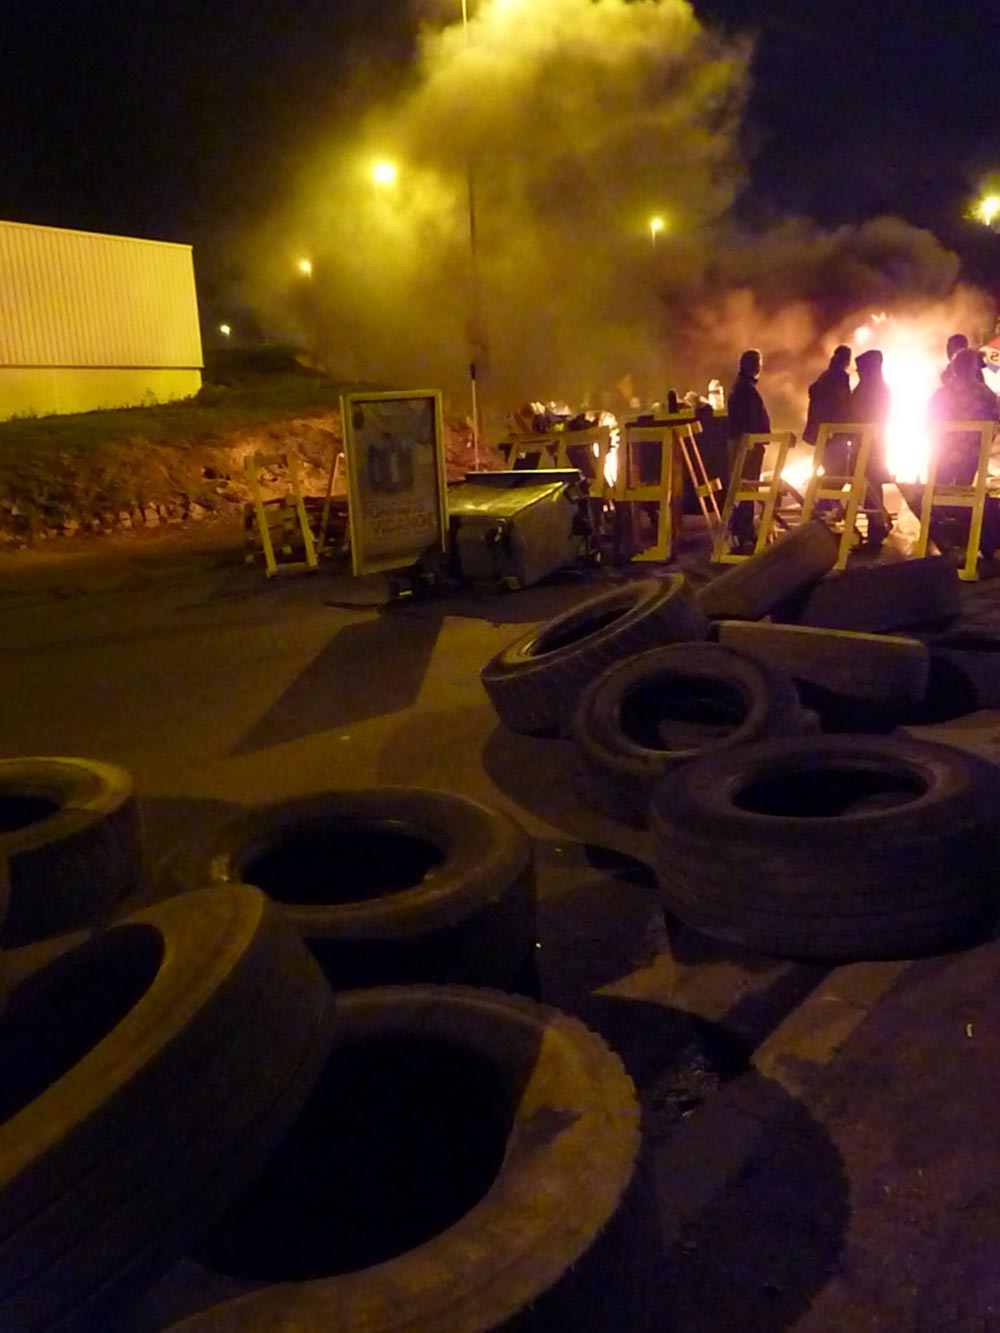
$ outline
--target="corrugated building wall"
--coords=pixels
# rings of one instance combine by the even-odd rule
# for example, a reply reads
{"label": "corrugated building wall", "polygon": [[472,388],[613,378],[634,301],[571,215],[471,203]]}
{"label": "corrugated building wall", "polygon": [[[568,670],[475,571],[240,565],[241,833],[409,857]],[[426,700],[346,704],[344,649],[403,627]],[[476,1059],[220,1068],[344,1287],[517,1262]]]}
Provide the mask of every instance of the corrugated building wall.
{"label": "corrugated building wall", "polygon": [[201,383],[202,352],[191,246],[5,222],[0,222],[0,419],[167,401],[196,393]]}

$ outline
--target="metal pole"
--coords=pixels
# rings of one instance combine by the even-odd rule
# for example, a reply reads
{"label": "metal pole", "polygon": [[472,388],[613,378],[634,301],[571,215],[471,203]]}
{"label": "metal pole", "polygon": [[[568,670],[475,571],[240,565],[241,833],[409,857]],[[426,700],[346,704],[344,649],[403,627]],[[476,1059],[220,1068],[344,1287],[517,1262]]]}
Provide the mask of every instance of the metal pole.
{"label": "metal pole", "polygon": [[[470,150],[467,162],[467,200],[470,256],[471,316],[469,333],[470,349],[470,391],[472,411],[472,426],[474,457],[474,468],[478,471],[480,459],[480,433],[476,362],[477,342],[480,330],[480,308],[478,266],[476,235],[474,177],[473,156]],[[471,40],[468,23],[468,9],[467,0],[462,0],[462,21],[467,45]]]}

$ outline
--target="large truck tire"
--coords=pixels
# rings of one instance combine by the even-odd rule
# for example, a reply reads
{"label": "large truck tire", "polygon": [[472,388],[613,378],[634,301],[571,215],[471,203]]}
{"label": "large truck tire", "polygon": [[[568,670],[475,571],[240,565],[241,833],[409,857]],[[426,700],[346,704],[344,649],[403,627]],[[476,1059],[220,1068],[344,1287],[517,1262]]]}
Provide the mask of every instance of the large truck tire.
{"label": "large truck tire", "polygon": [[200,1293],[192,1307],[178,1312],[169,1276],[146,1298],[146,1308],[173,1309],[173,1333],[481,1333],[494,1329],[522,1333],[641,1333],[650,1327],[658,1233],[649,1195],[638,1173],[640,1110],[634,1089],[619,1060],[596,1034],[564,1014],[515,997],[461,987],[415,987],[349,992],[336,997],[335,1042],[324,1074],[297,1130],[221,1225],[183,1267]]}
{"label": "large truck tire", "polygon": [[764,736],[800,733],[811,729],[791,680],[781,672],[719,644],[699,643],[653,649],[609,668],[583,692],[573,718],[572,734],[577,746],[577,791],[584,803],[613,818],[640,827],[647,826],[651,792],[672,770],[696,757]]}
{"label": "large truck tire", "polygon": [[967,686],[974,709],[1000,709],[1000,635],[979,633],[974,630],[961,630],[936,636],[929,641],[929,649],[932,662],[949,673],[957,673],[963,685]]}
{"label": "large truck tire", "polygon": [[759,619],[812,585],[835,565],[838,553],[838,538],[822,521],[813,520],[792,530],[746,561],[732,566],[699,590],[696,599],[699,608],[712,619]]}
{"label": "large truck tire", "polygon": [[[10,882],[8,865],[6,859],[0,854],[0,929],[1,931],[8,908],[10,893]],[[4,951],[0,951],[0,1018],[5,1010],[10,983],[10,970],[8,960]]]}
{"label": "large truck tire", "polygon": [[9,861],[11,885],[10,909],[0,939],[5,946],[23,945],[106,918],[143,881],[144,862],[142,821],[131,775],[119,767],[89,759],[58,757],[25,757],[0,760],[0,855]]}
{"label": "large truck tire", "polygon": [[269,895],[311,948],[335,989],[423,981],[533,990],[536,946],[534,857],[527,834],[507,815],[463,796],[433,789],[391,788],[331,792],[253,809],[209,838],[187,863],[191,882],[251,882]]}
{"label": "large truck tire", "polygon": [[1000,790],[992,764],[947,746],[892,737],[827,736],[763,741],[693,761],[656,789],[651,805],[657,875],[664,904],[676,917],[709,935],[775,956],[835,961],[908,957],[965,945],[980,939],[996,914],[1000,849]]}
{"label": "large truck tire", "polygon": [[783,624],[728,621],[717,626],[718,641],[781,670],[796,680],[851,698],[900,708],[923,702],[927,692],[931,658],[926,646],[918,640],[899,636],[878,635]]}
{"label": "large truck tire", "polygon": [[608,665],[652,647],[680,641],[706,639],[710,624],[696,606],[682,574],[672,574],[664,578],[635,581],[610,590],[524,634],[488,662],[481,672],[482,682],[502,722],[513,731],[528,734],[565,730],[582,689]]}
{"label": "large truck tire", "polygon": [[333,997],[312,957],[263,894],[244,885],[181,895],[118,922],[23,981],[13,993],[0,1033],[4,1078],[0,1092],[0,1327],[24,1333],[67,1333],[107,1326],[108,1317],[159,1274],[218,1217],[267,1157],[301,1107],[326,1057]]}
{"label": "large truck tire", "polygon": [[788,603],[780,609],[778,618],[813,627],[876,633],[893,632],[944,624],[954,619],[961,611],[961,586],[956,568],[944,557],[927,557],[918,559],[871,565],[832,575],[818,583],[798,602]]}

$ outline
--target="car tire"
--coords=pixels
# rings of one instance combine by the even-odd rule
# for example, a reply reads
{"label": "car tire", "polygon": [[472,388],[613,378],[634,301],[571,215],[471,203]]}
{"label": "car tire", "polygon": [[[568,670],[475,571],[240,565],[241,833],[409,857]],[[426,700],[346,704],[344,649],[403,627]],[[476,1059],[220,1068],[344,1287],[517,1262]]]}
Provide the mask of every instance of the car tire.
{"label": "car tire", "polygon": [[967,944],[979,939],[995,918],[1000,837],[1000,797],[992,764],[947,746],[892,737],[824,736],[763,741],[693,761],[655,791],[651,805],[657,875],[664,906],[682,921],[717,938],[776,956],[835,961],[908,957]]}
{"label": "car tire", "polygon": [[29,977],[14,991],[0,1034],[5,1073],[0,1106],[0,1327],[27,1333],[105,1328],[109,1317],[154,1278],[209,1226],[262,1164],[302,1105],[323,1063],[329,1038],[332,997],[314,960],[262,894],[244,885],[179,896],[116,923]]}
{"label": "car tire", "polygon": [[[362,1268],[335,1264],[335,1275],[314,1274],[306,1280],[256,1278],[234,1271],[233,1233],[221,1228],[195,1259],[223,1255],[227,1271],[184,1265],[200,1292],[195,1311],[171,1327],[177,1333],[353,1333],[364,1327],[384,1333],[480,1333],[503,1330],[531,1333],[557,1329],[585,1333],[641,1333],[650,1326],[656,1225],[637,1165],[641,1141],[639,1102],[621,1063],[599,1037],[568,1016],[524,1000],[488,991],[418,986],[350,992],[337,997],[332,1070],[341,1054],[393,1040],[427,1051],[432,1070],[435,1050],[444,1048],[491,1071],[499,1093],[492,1132],[497,1142],[494,1169],[464,1213],[416,1245]],[[268,1257],[274,1248],[253,1235],[254,1218],[281,1232],[283,1219],[305,1216],[293,1201],[276,1209],[269,1185],[282,1189],[296,1173],[279,1162],[271,1180],[233,1206],[231,1222]],[[400,1116],[424,1119],[423,1097],[412,1095],[404,1078],[399,1088],[372,1099],[373,1108],[400,1107]],[[355,1146],[362,1162],[372,1163],[367,1201],[382,1194],[382,1153],[376,1141]],[[387,1080],[412,1063],[400,1045],[401,1059],[377,1061]],[[172,1306],[169,1276],[148,1298],[162,1310]],[[234,1297],[211,1305],[213,1280]],[[395,1168],[390,1195],[410,1188]],[[456,1078],[456,1097],[477,1080]],[[419,1160],[403,1164],[402,1175],[419,1171]],[[362,1107],[355,1109],[362,1124],[371,1124]],[[377,1212],[370,1229],[382,1235]],[[435,1095],[451,1096],[442,1083]],[[290,1247],[296,1266],[301,1251]]]}
{"label": "car tire", "polygon": [[732,621],[718,625],[718,641],[781,670],[794,679],[852,699],[894,706],[899,709],[923,702],[927,692],[930,667],[929,651],[922,642],[909,638],[781,624]]}
{"label": "car tire", "polygon": [[945,664],[947,669],[958,672],[963,682],[970,687],[975,706],[981,709],[1000,709],[1000,636],[978,633],[973,630],[964,630],[938,636],[930,640],[929,646],[932,662]]}
{"label": "car tire", "polygon": [[699,608],[712,619],[761,619],[784,602],[808,588],[835,565],[838,554],[838,539],[822,521],[813,520],[792,530],[744,562],[731,566],[699,590],[696,599]]}
{"label": "car tire", "polygon": [[927,557],[918,559],[871,565],[833,575],[816,584],[797,604],[792,603],[781,607],[776,618],[812,627],[874,633],[896,632],[947,623],[955,618],[961,611],[961,586],[956,567],[942,557]]}
{"label": "car tire", "polygon": [[253,809],[208,838],[184,871],[191,882],[252,882],[279,903],[283,914],[306,941],[335,989],[416,982],[449,982],[533,991],[536,947],[534,855],[527,835],[508,815],[462,796],[433,789],[391,788],[331,792]]}
{"label": "car tire", "polygon": [[674,642],[707,638],[709,624],[695,605],[683,575],[674,574],[661,579],[643,579],[611,589],[521,636],[488,662],[481,672],[482,683],[502,722],[515,732],[531,734],[566,730],[581,689],[607,666],[646,649]]}
{"label": "car tire", "polygon": [[11,885],[10,909],[0,940],[6,946],[23,945],[106,918],[143,881],[144,863],[142,820],[131,775],[119,767],[89,759],[54,757],[0,759],[0,856],[9,859]]}
{"label": "car tire", "polygon": [[648,824],[650,798],[654,787],[678,766],[694,758],[764,736],[800,733],[809,726],[792,681],[782,673],[719,644],[699,643],[653,649],[609,668],[583,692],[574,715],[572,731],[577,748],[577,791],[583,801],[603,814],[641,828]]}

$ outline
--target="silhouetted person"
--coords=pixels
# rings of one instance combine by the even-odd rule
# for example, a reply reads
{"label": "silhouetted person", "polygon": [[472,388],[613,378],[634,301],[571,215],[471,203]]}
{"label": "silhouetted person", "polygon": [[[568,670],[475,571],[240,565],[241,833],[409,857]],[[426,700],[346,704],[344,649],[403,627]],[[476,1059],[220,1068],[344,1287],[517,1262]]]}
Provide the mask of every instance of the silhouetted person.
{"label": "silhouetted person", "polygon": [[883,485],[890,480],[886,459],[886,444],[885,433],[888,422],[891,402],[890,390],[883,376],[883,353],[871,348],[855,359],[859,380],[852,392],[850,410],[852,422],[873,425],[879,428],[872,440],[866,472],[867,486],[866,507],[868,511],[868,546],[878,551],[888,534],[890,523],[883,499]]}
{"label": "silhouetted person", "polygon": [[[851,393],[849,370],[852,354],[851,348],[840,344],[835,350],[825,371],[810,385],[807,418],[801,438],[815,447],[822,424],[846,423],[850,421]],[[823,458],[824,471],[829,476],[841,476],[850,472],[850,436],[838,433],[828,433]],[[837,508],[833,500],[820,500],[816,506],[819,511]]]}
{"label": "silhouetted person", "polygon": [[[734,465],[740,437],[746,434],[769,434],[771,430],[770,418],[757,386],[757,381],[763,367],[763,357],[758,349],[749,349],[741,355],[737,376],[729,393],[727,434],[729,450],[730,473]],[[754,543],[754,506],[752,501],[741,501],[734,509],[731,526],[737,550],[744,554],[752,551]],[[747,450],[742,475],[745,480],[759,479],[765,446],[758,444]]]}
{"label": "silhouetted person", "polygon": [[[847,422],[851,421],[851,386],[848,372],[852,356],[851,347],[841,344],[835,350],[827,367],[809,387],[809,403],[806,423],[801,437],[810,444],[815,446],[821,425]],[[827,468],[831,472],[837,469]]]}
{"label": "silhouetted person", "polygon": [[[966,346],[957,350],[950,362],[948,378],[932,396],[928,408],[928,416],[933,422],[966,421],[997,422],[1000,418],[997,395],[983,382],[980,353]],[[943,484],[971,485],[977,472],[981,439],[979,432],[948,432],[938,438],[936,480]],[[956,541],[967,542],[971,513],[967,507],[944,506],[935,508],[930,527],[931,536],[940,549],[945,550]],[[985,559],[990,560],[1000,543],[1000,500],[989,496],[985,503],[980,550]]]}
{"label": "silhouetted person", "polygon": [[952,375],[952,364],[956,355],[960,351],[968,349],[969,344],[968,339],[964,334],[956,333],[949,337],[946,344],[946,350],[947,364],[941,374],[941,384],[946,386]]}

